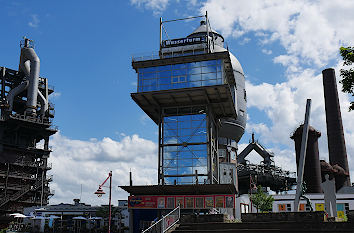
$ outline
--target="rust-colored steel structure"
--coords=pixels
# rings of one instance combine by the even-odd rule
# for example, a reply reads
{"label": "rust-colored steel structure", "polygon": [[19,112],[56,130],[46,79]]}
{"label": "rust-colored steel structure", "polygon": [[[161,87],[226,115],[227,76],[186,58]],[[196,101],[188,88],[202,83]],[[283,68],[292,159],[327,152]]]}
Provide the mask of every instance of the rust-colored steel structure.
{"label": "rust-colored steel structure", "polygon": [[[321,193],[322,191],[320,184],[321,184],[321,169],[319,157],[318,139],[321,135],[321,133],[310,126],[309,128],[307,144],[306,153],[304,172],[303,179],[306,184],[307,189],[307,193]],[[295,131],[291,137],[295,142],[296,160],[297,166],[299,163],[300,155],[300,151],[302,139],[303,125],[300,125]]]}
{"label": "rust-colored steel structure", "polygon": [[56,129],[52,127],[52,119],[54,116],[54,106],[48,102],[48,96],[55,91],[48,86],[48,80],[39,76],[39,59],[30,45],[27,38],[24,46],[21,50],[21,59],[23,63],[20,67],[19,71],[10,69],[5,67],[0,67],[0,107],[1,111],[0,122],[0,215],[12,212],[22,212],[24,207],[33,206],[39,206],[48,204],[48,198],[53,195],[49,188],[49,183],[52,178],[47,175],[47,171],[51,169],[51,165],[47,163],[51,150],[49,146],[49,137],[56,133]]}
{"label": "rust-colored steel structure", "polygon": [[[329,154],[329,161],[332,166],[337,164],[345,170],[345,172],[349,173],[349,169],[346,148],[343,128],[340,107],[337,88],[335,72],[332,68],[322,70],[323,78],[324,95],[325,103],[326,119]],[[350,176],[336,176],[335,180],[336,182],[336,190],[338,190],[344,186],[350,186]]]}

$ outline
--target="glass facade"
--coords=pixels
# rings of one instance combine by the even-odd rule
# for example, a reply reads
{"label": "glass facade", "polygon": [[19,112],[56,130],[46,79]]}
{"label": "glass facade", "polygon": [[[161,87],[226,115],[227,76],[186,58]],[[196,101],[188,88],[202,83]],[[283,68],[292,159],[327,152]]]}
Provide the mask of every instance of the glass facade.
{"label": "glass facade", "polygon": [[139,68],[138,71],[138,92],[142,92],[163,90],[183,88],[205,86],[225,84],[223,76],[223,63],[220,59],[218,60],[212,60],[188,63],[169,65],[153,67]]}
{"label": "glass facade", "polygon": [[162,136],[163,170],[164,176],[171,175],[175,177],[165,177],[165,184],[172,184],[176,181],[177,184],[192,184],[196,182],[195,174],[195,170],[197,170],[198,174],[205,174],[198,177],[198,182],[201,183],[208,182],[208,139],[207,116],[202,107],[188,107],[186,108],[182,108],[164,109],[165,115],[163,118],[162,126],[163,138]]}

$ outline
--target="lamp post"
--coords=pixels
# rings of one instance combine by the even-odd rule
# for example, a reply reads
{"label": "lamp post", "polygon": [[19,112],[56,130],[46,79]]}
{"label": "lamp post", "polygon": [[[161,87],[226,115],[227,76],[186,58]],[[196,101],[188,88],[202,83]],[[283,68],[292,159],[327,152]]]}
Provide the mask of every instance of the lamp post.
{"label": "lamp post", "polygon": [[94,194],[95,194],[99,197],[102,197],[103,193],[104,195],[105,193],[102,188],[104,184],[108,181],[108,179],[110,180],[109,189],[109,220],[108,233],[112,232],[111,231],[111,198],[112,182],[112,171],[110,171],[108,176],[103,183],[102,183]]}

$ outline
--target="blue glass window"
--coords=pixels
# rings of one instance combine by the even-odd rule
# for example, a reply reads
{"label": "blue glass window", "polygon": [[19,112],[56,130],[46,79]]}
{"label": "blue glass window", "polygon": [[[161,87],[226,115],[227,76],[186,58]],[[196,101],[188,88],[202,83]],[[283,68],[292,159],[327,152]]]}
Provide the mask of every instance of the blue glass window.
{"label": "blue glass window", "polygon": [[159,72],[157,73],[158,77],[158,78],[165,77],[169,77],[167,78],[171,77],[171,71],[161,71],[163,72]]}
{"label": "blue glass window", "polygon": [[173,70],[172,72],[172,76],[176,76],[185,75],[187,74],[187,69],[181,69],[177,70]]}
{"label": "blue glass window", "polygon": [[158,69],[155,67],[148,67],[144,68],[141,68],[141,72],[144,73],[150,72],[154,72]]}
{"label": "blue glass window", "polygon": [[166,175],[177,175],[178,174],[177,169],[178,168],[166,168],[164,171]]}
{"label": "blue glass window", "polygon": [[225,83],[223,79],[223,64],[222,60],[208,60],[210,61],[205,61],[188,63],[169,65],[155,67],[139,68],[138,71],[138,92],[145,91],[152,91],[174,89],[203,86],[218,85]]}
{"label": "blue glass window", "polygon": [[162,85],[166,84],[170,84],[170,77],[163,77],[165,78],[160,78],[159,81],[159,85],[164,84]]}
{"label": "blue glass window", "polygon": [[[180,175],[194,175],[196,169],[199,174],[205,174],[204,178],[198,179],[199,182],[204,182],[204,179],[207,180],[208,169],[207,168],[208,149],[207,145],[208,137],[206,119],[206,114],[193,114],[191,115],[183,115],[165,116],[162,123],[163,135],[162,141],[163,147],[162,154],[163,152],[163,170],[165,175],[173,175],[177,177],[168,177],[164,181],[168,184],[173,184],[175,180],[177,184],[190,184],[195,183],[195,177],[178,177]],[[189,114],[193,112],[200,112],[202,108],[194,107],[196,108],[189,107],[187,108],[180,108],[176,111],[181,114]],[[166,109],[165,112],[173,112],[173,109]]]}
{"label": "blue glass window", "polygon": [[144,80],[149,79],[156,78],[156,73],[155,72],[153,73],[141,73],[141,75]]}
{"label": "blue glass window", "polygon": [[210,60],[206,61],[201,61],[200,64],[201,62],[201,66],[215,66],[216,64],[216,60]]}
{"label": "blue glass window", "polygon": [[195,67],[189,70],[190,75],[191,74],[201,74],[202,72],[202,68],[200,67]]}
{"label": "blue glass window", "polygon": [[158,69],[160,71],[171,70],[171,65],[167,65],[163,66],[159,66]]}
{"label": "blue glass window", "polygon": [[202,67],[202,73],[213,73],[211,72],[216,73],[217,71],[217,66],[205,66],[207,67]]}

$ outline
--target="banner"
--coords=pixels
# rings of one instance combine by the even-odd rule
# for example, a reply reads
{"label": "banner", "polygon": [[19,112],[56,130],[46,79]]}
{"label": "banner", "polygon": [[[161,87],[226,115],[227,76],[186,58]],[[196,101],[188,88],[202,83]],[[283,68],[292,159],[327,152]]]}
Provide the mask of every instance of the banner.
{"label": "banner", "polygon": [[129,196],[128,207],[131,208],[150,208],[154,209],[157,208],[157,197],[155,196]]}
{"label": "banner", "polygon": [[235,195],[182,195],[184,196],[178,195],[180,196],[128,196],[128,208],[135,209],[175,209],[178,205],[183,209],[200,209],[223,208],[235,208]]}

